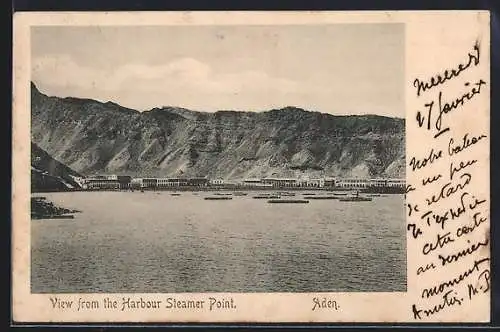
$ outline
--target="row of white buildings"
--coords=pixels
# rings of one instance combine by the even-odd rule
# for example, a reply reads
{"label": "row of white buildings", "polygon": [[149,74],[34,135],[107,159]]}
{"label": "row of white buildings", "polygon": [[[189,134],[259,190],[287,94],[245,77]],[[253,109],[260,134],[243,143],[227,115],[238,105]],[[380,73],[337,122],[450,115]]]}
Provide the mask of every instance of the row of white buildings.
{"label": "row of white buildings", "polygon": [[[302,187],[319,188],[324,188],[326,187],[331,188],[335,187],[340,188],[353,188],[362,189],[372,187],[392,187],[405,188],[405,179],[381,178],[368,179],[366,178],[330,178],[295,179],[297,178],[273,178],[251,179],[246,179],[241,182],[245,186],[277,187],[284,188]],[[225,182],[219,178],[216,183],[220,185]]]}
{"label": "row of white buildings", "polygon": [[114,175],[97,175],[84,178],[82,187],[85,189],[103,189],[158,188],[195,187],[238,187],[271,188],[330,188],[363,189],[372,187],[395,188],[405,188],[405,179],[377,178],[372,179],[362,178],[310,178],[306,179],[290,178],[269,177],[263,178],[255,178],[238,180],[210,179],[206,177],[198,177],[192,178],[184,177],[166,178],[146,177],[134,178],[130,176]]}

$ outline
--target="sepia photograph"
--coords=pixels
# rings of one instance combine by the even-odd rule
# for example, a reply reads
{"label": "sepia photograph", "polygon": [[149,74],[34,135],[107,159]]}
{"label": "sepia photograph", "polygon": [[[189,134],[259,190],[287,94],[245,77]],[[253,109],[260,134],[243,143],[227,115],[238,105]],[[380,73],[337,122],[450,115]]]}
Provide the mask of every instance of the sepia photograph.
{"label": "sepia photograph", "polygon": [[13,67],[12,288],[13,319],[17,322],[88,323],[136,322],[145,323],[251,323],[323,322],[327,323],[490,322],[490,241],[489,132],[490,60],[489,13],[484,11],[368,12],[290,12],[162,12],[22,13],[14,19]]}
{"label": "sepia photograph", "polygon": [[341,24],[314,26],[262,26],[32,27],[31,60],[31,197],[32,239],[31,288],[33,293],[96,292],[297,292],[405,291],[406,287],[406,254],[404,200],[405,173],[404,70],[404,24]]}

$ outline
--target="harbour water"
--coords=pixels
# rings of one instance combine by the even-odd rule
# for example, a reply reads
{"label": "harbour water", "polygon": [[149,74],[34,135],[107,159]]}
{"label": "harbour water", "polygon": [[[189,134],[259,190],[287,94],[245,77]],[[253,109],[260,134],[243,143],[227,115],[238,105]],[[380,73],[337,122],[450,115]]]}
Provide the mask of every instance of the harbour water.
{"label": "harbour water", "polygon": [[74,219],[31,220],[31,289],[33,293],[112,293],[235,292],[384,292],[406,290],[406,241],[404,199],[403,195],[391,195],[376,197],[367,202],[341,202],[337,200],[312,200],[307,204],[268,204],[266,200],[252,199],[253,193],[228,200],[203,200],[212,194],[184,192],[179,196],[173,196],[168,192],[71,192],[42,194],[49,200],[61,207],[79,210]]}

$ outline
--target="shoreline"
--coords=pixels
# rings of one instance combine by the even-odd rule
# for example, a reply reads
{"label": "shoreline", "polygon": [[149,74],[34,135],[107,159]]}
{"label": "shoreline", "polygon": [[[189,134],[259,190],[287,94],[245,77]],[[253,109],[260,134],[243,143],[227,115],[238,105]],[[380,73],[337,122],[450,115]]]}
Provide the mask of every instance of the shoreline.
{"label": "shoreline", "polygon": [[77,210],[73,210],[57,206],[53,202],[45,200],[47,198],[42,196],[36,197],[31,196],[31,220],[38,219],[73,219],[75,213],[80,213],[81,211]]}
{"label": "shoreline", "polygon": [[319,192],[357,192],[367,194],[405,194],[404,188],[365,188],[361,189],[353,188],[330,188],[304,187],[262,188],[241,188],[237,187],[233,188],[219,188],[197,187],[170,187],[166,188],[147,188],[113,189],[83,189],[79,188],[63,190],[31,191],[31,195],[58,192],[302,192],[312,192],[310,191]]}

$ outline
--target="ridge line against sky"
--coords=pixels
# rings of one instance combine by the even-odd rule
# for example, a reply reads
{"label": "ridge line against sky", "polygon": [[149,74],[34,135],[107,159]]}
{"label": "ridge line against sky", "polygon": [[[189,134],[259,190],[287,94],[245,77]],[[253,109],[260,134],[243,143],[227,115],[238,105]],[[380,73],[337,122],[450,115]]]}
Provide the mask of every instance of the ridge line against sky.
{"label": "ridge line against sky", "polygon": [[285,105],[281,107],[262,109],[254,111],[250,111],[242,109],[222,109],[216,110],[212,112],[205,112],[199,111],[195,109],[190,109],[182,106],[174,105],[159,105],[143,110],[139,110],[122,105],[116,101],[110,100],[99,100],[95,98],[89,97],[61,96],[52,95],[44,93],[40,88],[39,90],[39,83],[31,81],[34,85],[37,91],[42,94],[48,97],[55,97],[64,99],[67,98],[71,98],[96,101],[104,104],[108,103],[112,103],[124,108],[140,113],[147,112],[157,109],[169,108],[176,109],[180,109],[184,110],[188,112],[209,113],[226,112],[239,112],[243,113],[247,112],[252,113],[262,113],[269,112],[275,110],[281,110],[287,108],[292,108],[299,109],[306,112],[317,113],[324,114],[332,116],[349,116],[353,115],[358,116],[376,116],[385,117],[404,120],[406,118],[399,116],[395,115],[395,116],[375,114],[371,113],[355,114],[335,114],[323,112],[320,110],[315,110],[299,107],[295,105]]}
{"label": "ridge line against sky", "polygon": [[355,115],[373,114],[392,117],[404,118],[404,26],[400,24],[338,24],[334,25],[288,26],[204,26],[106,27],[32,27],[32,80],[46,95],[95,99],[104,102],[111,101],[125,107],[141,111],[164,106],[182,107],[190,110],[212,112],[220,110],[261,111],[291,106],[334,115]]}

